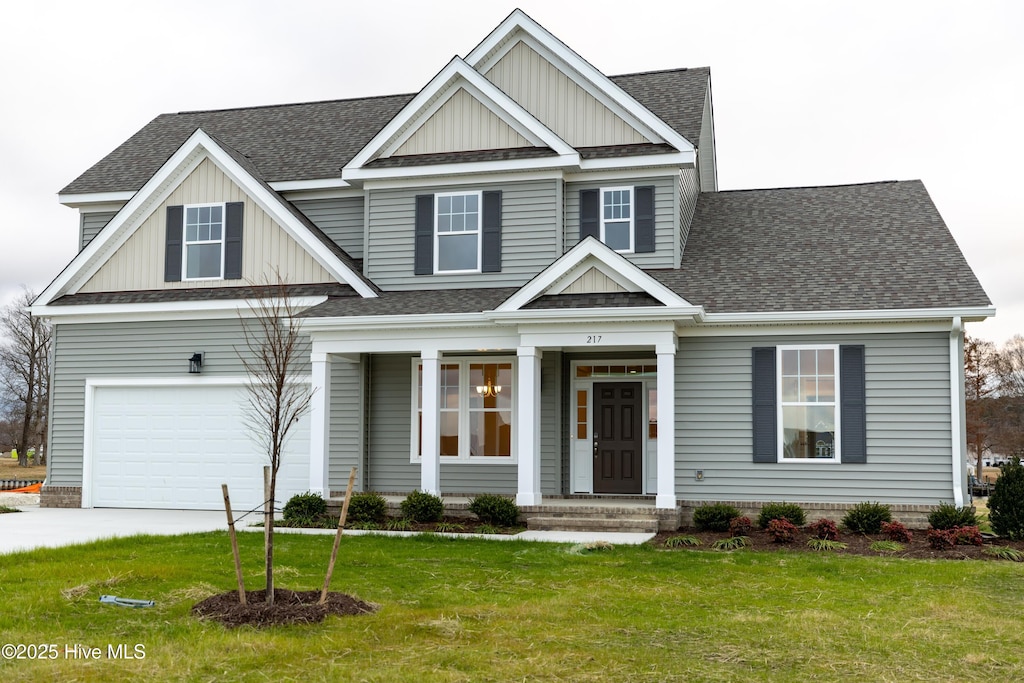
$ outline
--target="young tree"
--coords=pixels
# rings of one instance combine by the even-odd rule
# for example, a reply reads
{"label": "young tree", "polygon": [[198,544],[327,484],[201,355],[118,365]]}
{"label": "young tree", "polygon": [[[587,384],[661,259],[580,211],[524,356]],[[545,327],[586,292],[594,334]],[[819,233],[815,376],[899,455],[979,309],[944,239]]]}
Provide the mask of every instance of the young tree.
{"label": "young tree", "polygon": [[52,327],[43,319],[31,316],[28,309],[35,297],[33,292],[25,289],[18,298],[0,312],[0,332],[6,339],[0,347],[0,387],[5,393],[11,416],[15,417],[20,424],[13,444],[19,455],[19,465],[28,466],[28,450],[35,446],[35,463],[39,464],[45,456],[50,376],[50,362],[52,343]]}
{"label": "young tree", "polygon": [[989,448],[992,429],[988,409],[988,399],[994,395],[996,388],[994,366],[995,351],[994,345],[990,342],[965,335],[964,342],[965,386],[965,407],[968,444],[976,456],[976,478],[983,480],[983,452]]}
{"label": "young tree", "polygon": [[246,417],[253,434],[267,454],[270,468],[269,503],[265,517],[266,544],[265,549],[266,600],[269,606],[274,600],[273,559],[273,503],[276,493],[276,480],[287,439],[291,430],[310,407],[313,392],[308,385],[296,380],[307,349],[299,322],[295,318],[296,308],[290,299],[287,285],[278,276],[277,283],[254,288],[256,292],[250,315],[241,318],[245,347],[237,350],[249,377],[248,392],[249,404]]}

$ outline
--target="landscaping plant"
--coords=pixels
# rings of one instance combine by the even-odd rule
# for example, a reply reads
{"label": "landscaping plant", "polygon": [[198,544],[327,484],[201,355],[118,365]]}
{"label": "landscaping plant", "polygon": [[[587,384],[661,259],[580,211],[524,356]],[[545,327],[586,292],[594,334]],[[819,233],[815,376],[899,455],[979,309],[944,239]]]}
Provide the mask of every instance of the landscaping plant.
{"label": "landscaping plant", "polygon": [[327,503],[319,493],[308,492],[300,494],[295,494],[286,504],[283,510],[283,518],[285,523],[290,526],[320,526],[327,515]]}
{"label": "landscaping plant", "polygon": [[520,512],[517,504],[509,498],[494,494],[481,494],[470,501],[468,509],[484,523],[502,527],[512,527],[517,524]]}
{"label": "landscaping plant", "polygon": [[805,513],[799,506],[793,503],[779,502],[777,503],[767,503],[761,509],[758,518],[758,527],[762,529],[767,529],[770,522],[777,519],[784,519],[788,521],[796,527],[802,527],[805,523]]}
{"label": "landscaping plant", "polygon": [[753,529],[752,523],[749,517],[741,516],[732,519],[729,524],[729,529],[730,535],[734,537],[745,536],[749,536]]}
{"label": "landscaping plant", "polygon": [[839,535],[839,531],[834,521],[824,518],[822,518],[808,526],[808,530],[814,538],[831,541],[838,541]]}
{"label": "landscaping plant", "polygon": [[842,526],[853,532],[867,534],[877,534],[881,532],[882,523],[892,522],[890,506],[876,502],[869,502],[865,501],[857,504],[847,512],[842,521]]}
{"label": "landscaping plant", "polygon": [[699,531],[725,532],[729,530],[731,521],[740,516],[739,510],[733,506],[725,503],[703,504],[693,510],[694,527]]}
{"label": "landscaping plant", "polygon": [[766,531],[773,537],[773,541],[777,543],[789,543],[793,541],[798,528],[786,518],[779,518],[777,519],[772,519],[768,524]]}
{"label": "landscaping plant", "polygon": [[949,503],[941,502],[939,506],[928,515],[928,521],[932,528],[942,530],[968,526],[977,526],[977,521],[974,508],[969,506],[959,507]]}
{"label": "landscaping plant", "polygon": [[1014,540],[1024,540],[1024,467],[1021,463],[1020,458],[1014,457],[1011,462],[1003,466],[992,493],[988,499],[989,521],[996,535]]}
{"label": "landscaping plant", "polygon": [[384,522],[387,514],[387,503],[383,496],[374,492],[359,492],[352,495],[349,503],[348,514],[348,520],[353,526],[367,522],[379,524]]}
{"label": "landscaping plant", "polygon": [[413,490],[401,503],[400,507],[403,517],[416,523],[433,523],[442,520],[444,508],[441,498],[435,495],[417,490]]}
{"label": "landscaping plant", "polygon": [[907,529],[905,525],[897,521],[886,522],[881,525],[881,532],[886,536],[888,540],[900,543],[910,543],[912,539],[912,533]]}

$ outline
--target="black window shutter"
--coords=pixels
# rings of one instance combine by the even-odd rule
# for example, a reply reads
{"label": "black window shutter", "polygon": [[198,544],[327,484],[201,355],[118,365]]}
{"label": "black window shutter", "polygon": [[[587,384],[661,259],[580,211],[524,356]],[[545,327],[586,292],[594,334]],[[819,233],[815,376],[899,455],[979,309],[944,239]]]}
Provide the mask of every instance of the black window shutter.
{"label": "black window shutter", "polygon": [[231,202],[225,204],[225,232],[224,279],[242,279],[242,260],[243,202]]}
{"label": "black window shutter", "polygon": [[415,201],[414,274],[419,275],[433,274],[434,209],[434,195],[417,195]]}
{"label": "black window shutter", "polygon": [[483,191],[482,196],[483,202],[482,225],[482,272],[501,272],[501,236],[502,195],[501,191]]}
{"label": "black window shutter", "polygon": [[843,463],[867,463],[866,445],[865,357],[865,347],[861,345],[842,345],[840,349],[840,415],[841,447],[840,458]]}
{"label": "black window shutter", "polygon": [[651,186],[634,188],[635,213],[634,224],[635,233],[634,240],[634,252],[639,253],[649,253],[655,251],[655,227],[654,194],[655,188]]}
{"label": "black window shutter", "polygon": [[753,451],[753,463],[773,463],[778,462],[776,370],[776,349],[772,347],[756,347],[752,349]]}
{"label": "black window shutter", "polygon": [[167,206],[166,213],[165,266],[165,282],[177,282],[182,280],[182,251],[184,206]]}
{"label": "black window shutter", "polygon": [[599,217],[600,205],[599,195],[600,191],[596,189],[586,189],[580,191],[580,241],[591,235],[600,240],[600,221]]}

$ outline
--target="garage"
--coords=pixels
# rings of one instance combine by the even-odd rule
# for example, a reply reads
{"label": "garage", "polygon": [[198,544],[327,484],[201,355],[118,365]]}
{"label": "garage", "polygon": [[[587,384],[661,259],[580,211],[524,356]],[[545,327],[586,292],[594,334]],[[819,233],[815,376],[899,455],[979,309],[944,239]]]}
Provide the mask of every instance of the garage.
{"label": "garage", "polygon": [[[91,422],[91,436],[87,438],[86,479],[91,481],[91,506],[98,507],[189,509],[223,509],[221,484],[227,482],[236,516],[263,503],[263,468],[270,461],[251,435],[245,417],[247,398],[245,388],[237,384],[95,386],[86,419]],[[292,429],[277,480],[278,508],[294,494],[309,490],[309,425],[307,416]]]}

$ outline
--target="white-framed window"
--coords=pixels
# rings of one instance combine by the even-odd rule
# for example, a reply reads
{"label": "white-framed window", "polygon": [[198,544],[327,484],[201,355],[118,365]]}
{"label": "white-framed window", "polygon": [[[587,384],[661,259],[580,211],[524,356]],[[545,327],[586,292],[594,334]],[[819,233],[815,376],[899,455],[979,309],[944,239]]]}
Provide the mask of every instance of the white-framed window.
{"label": "white-framed window", "polygon": [[603,243],[615,251],[625,253],[633,253],[635,248],[634,225],[634,204],[633,187],[601,188],[600,227],[600,238]]}
{"label": "white-framed window", "polygon": [[225,207],[223,203],[213,204],[190,205],[184,207],[184,223],[182,268],[183,280],[223,279],[224,269],[224,223]]}
{"label": "white-framed window", "polygon": [[838,408],[839,384],[838,366],[839,350],[838,345],[778,346],[779,358],[777,368],[779,439],[779,462],[797,461],[804,462],[840,462],[840,416]]}
{"label": "white-framed window", "polygon": [[[514,462],[514,425],[515,407],[513,386],[515,366],[514,358],[476,357],[472,358],[444,358],[440,364],[439,432],[441,461]],[[418,462],[422,455],[422,410],[423,398],[421,361],[414,359],[413,376],[413,409],[412,462]]]}
{"label": "white-framed window", "polygon": [[441,193],[435,194],[434,239],[434,272],[481,272],[481,232],[482,192],[466,192]]}

